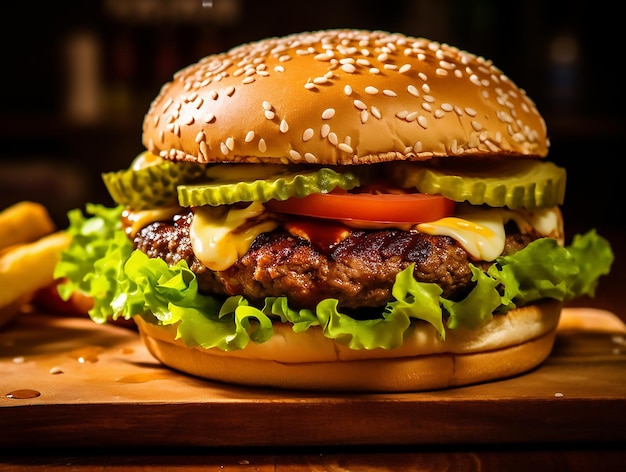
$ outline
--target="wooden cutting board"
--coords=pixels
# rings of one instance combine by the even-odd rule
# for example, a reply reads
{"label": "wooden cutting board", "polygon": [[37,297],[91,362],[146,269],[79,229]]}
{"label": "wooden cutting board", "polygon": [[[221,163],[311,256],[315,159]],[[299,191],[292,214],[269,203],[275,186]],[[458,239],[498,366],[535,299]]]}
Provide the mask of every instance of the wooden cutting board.
{"label": "wooden cutting board", "polygon": [[480,385],[432,392],[389,394],[327,394],[229,386],[199,379],[164,368],[150,356],[134,330],[113,325],[98,325],[85,318],[24,314],[0,332],[0,449],[25,444],[84,447],[155,446],[254,446],[377,445],[578,442],[626,442],[626,334],[577,330],[559,333],[552,355],[540,367],[525,375]]}

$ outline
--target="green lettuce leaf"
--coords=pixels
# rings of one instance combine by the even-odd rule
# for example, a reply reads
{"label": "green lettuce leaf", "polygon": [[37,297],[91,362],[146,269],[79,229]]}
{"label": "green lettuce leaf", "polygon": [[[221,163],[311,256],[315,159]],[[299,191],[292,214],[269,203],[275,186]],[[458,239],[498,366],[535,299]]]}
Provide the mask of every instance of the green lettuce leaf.
{"label": "green lettuce leaf", "polygon": [[377,318],[360,320],[341,312],[335,299],[322,300],[314,309],[296,309],[290,308],[287,297],[268,297],[262,306],[253,306],[242,296],[222,297],[210,296],[199,292],[196,277],[183,260],[170,267],[163,260],[150,258],[136,249],[121,228],[121,207],[109,208],[98,205],[87,205],[85,217],[78,209],[69,213],[71,245],[63,254],[55,270],[55,278],[65,279],[58,289],[64,300],[77,290],[94,298],[94,306],[89,315],[100,324],[112,318],[140,316],[148,322],[161,325],[176,325],[178,338],[188,345],[227,350],[243,349],[249,342],[262,343],[271,338],[273,320],[291,323],[294,332],[302,332],[313,326],[320,326],[325,336],[355,349],[394,348],[400,346],[415,320],[430,323],[445,340],[446,329],[455,329],[462,326],[475,328],[515,307],[548,298],[564,301],[583,295],[593,295],[600,276],[607,274],[613,261],[613,255],[609,243],[593,230],[584,235],[575,237],[570,247],[565,248],[548,238],[535,241],[513,255],[499,257],[486,273],[472,265],[473,290],[462,300],[447,300],[441,296],[442,290],[435,284],[419,282],[413,278],[413,264],[398,274],[392,289],[393,300],[384,307]]}

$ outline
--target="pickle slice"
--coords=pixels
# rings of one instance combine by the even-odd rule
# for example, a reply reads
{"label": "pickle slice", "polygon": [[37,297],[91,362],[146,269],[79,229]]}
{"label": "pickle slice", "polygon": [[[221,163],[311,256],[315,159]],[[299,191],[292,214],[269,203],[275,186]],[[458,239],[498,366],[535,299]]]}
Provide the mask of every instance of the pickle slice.
{"label": "pickle slice", "polygon": [[[229,176],[229,169],[224,166],[215,166],[215,172],[219,172],[221,180],[200,184],[182,185],[178,186],[178,201],[181,206],[219,205],[236,203],[242,201],[257,201],[264,202],[272,199],[285,200],[291,197],[302,197],[314,193],[326,193],[336,188],[348,190],[359,185],[359,178],[353,173],[348,171],[339,173],[329,168],[321,168],[317,170],[306,172],[280,171],[280,166],[275,167],[278,173],[268,177],[263,175],[265,171],[262,166],[252,164],[248,170],[243,163],[233,166],[232,180],[223,178]],[[243,171],[242,175],[249,179],[241,181],[235,181],[234,169]],[[284,165],[281,169],[288,169]]]}
{"label": "pickle slice", "polygon": [[191,181],[203,176],[208,166],[195,163],[162,161],[140,169],[128,169],[102,174],[103,181],[113,200],[117,203],[137,210],[141,210],[166,206],[177,204],[177,186],[183,183]]}
{"label": "pickle slice", "polygon": [[471,160],[461,161],[457,160],[441,161],[433,166],[415,163],[403,162],[391,169],[392,176],[400,186],[407,188],[414,187],[423,193],[441,195],[458,202],[468,202],[475,205],[485,204],[492,207],[525,208],[529,209],[550,207],[562,204],[564,200],[566,181],[566,170],[551,162],[532,160],[482,161]]}

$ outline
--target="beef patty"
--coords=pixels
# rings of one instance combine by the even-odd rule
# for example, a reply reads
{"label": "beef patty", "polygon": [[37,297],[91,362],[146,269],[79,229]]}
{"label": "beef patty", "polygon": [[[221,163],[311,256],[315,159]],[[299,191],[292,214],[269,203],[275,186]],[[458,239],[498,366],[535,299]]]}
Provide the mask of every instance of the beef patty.
{"label": "beef patty", "polygon": [[[267,296],[288,296],[291,307],[312,307],[324,298],[336,298],[342,308],[377,307],[385,305],[391,298],[391,289],[397,273],[415,263],[414,277],[420,281],[437,283],[443,290],[442,296],[452,299],[460,299],[472,289],[470,262],[487,269],[488,263],[472,261],[468,253],[452,238],[396,229],[352,230],[347,238],[325,250],[316,247],[307,240],[293,235],[283,229],[261,234],[254,240],[247,253],[225,271],[212,271],[202,264],[194,254],[189,235],[189,228],[193,213],[186,210],[167,222],[155,222],[141,229],[134,238],[135,247],[149,256],[163,258],[170,266],[184,259],[198,278],[200,292],[224,295],[243,295],[252,302],[262,301]],[[512,233],[507,232],[505,253],[510,253],[524,247],[537,237],[519,233],[515,226]]]}

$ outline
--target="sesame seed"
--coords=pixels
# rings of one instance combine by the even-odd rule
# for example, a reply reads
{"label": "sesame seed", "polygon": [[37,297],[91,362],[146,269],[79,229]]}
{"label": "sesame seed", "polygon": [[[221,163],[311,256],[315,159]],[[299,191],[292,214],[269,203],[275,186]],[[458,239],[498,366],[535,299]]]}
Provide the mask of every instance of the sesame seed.
{"label": "sesame seed", "polygon": [[226,95],[230,97],[231,96],[233,95],[235,91],[235,87],[233,86],[229,86],[225,91]]}
{"label": "sesame seed", "polygon": [[405,118],[406,121],[409,122],[414,121],[418,116],[418,112],[414,111],[412,112],[407,114]]}
{"label": "sesame seed", "polygon": [[437,68],[436,70],[436,74],[440,76],[446,76],[448,75],[448,71],[444,69],[440,68]]}
{"label": "sesame seed", "polygon": [[329,81],[328,77],[322,76],[321,77],[317,77],[313,79],[313,83],[318,85],[328,83]]}
{"label": "sesame seed", "polygon": [[255,81],[254,77],[249,76],[242,80],[242,84],[249,84],[254,82]]}
{"label": "sesame seed", "polygon": [[195,138],[195,142],[198,143],[205,140],[205,135],[203,131],[199,131],[201,132],[198,132]]}
{"label": "sesame seed", "polygon": [[173,102],[173,100],[170,96],[164,104],[161,111],[163,114],[170,107]]}
{"label": "sesame seed", "polygon": [[360,119],[362,124],[364,124],[368,121],[369,117],[369,115],[367,111],[366,110],[362,110],[360,114]]}
{"label": "sesame seed", "polygon": [[344,91],[345,95],[349,96],[353,94],[352,93],[353,91],[351,86],[349,85],[347,85],[344,87]]}
{"label": "sesame seed", "polygon": [[248,131],[244,139],[245,142],[248,143],[252,142],[254,138],[255,134],[254,131],[250,130],[251,131]]}
{"label": "sesame seed", "polygon": [[288,123],[287,123],[285,119],[282,119],[279,127],[281,133],[286,133],[289,129]]}
{"label": "sesame seed", "polygon": [[302,155],[297,151],[292,149],[292,150],[289,151],[290,156],[294,161],[298,161],[302,159]]}
{"label": "sesame seed", "polygon": [[435,118],[441,118],[445,116],[445,113],[440,109],[436,109],[434,113]]}
{"label": "sesame seed", "polygon": [[317,160],[315,155],[311,153],[307,152],[304,156],[305,160],[309,163],[315,163],[316,161]]}
{"label": "sesame seed", "polygon": [[352,153],[354,152],[352,147],[345,143],[340,143],[336,146],[342,151],[348,153]]}
{"label": "sesame seed", "polygon": [[208,124],[209,123],[213,122],[215,119],[215,115],[211,113],[208,113],[203,119],[204,122]]}
{"label": "sesame seed", "polygon": [[183,119],[182,122],[185,125],[189,125],[193,124],[194,120],[194,119],[193,115],[189,115]]}
{"label": "sesame seed", "polygon": [[422,148],[423,146],[421,141],[417,141],[413,147],[414,152],[416,153],[420,153],[422,150]]}
{"label": "sesame seed", "polygon": [[265,140],[262,138],[261,138],[258,143],[258,148],[260,152],[266,152],[267,148],[267,146]]}
{"label": "sesame seed", "polygon": [[400,73],[404,73],[408,72],[411,68],[411,65],[409,64],[405,64],[401,66],[399,70]]}
{"label": "sesame seed", "polygon": [[372,106],[370,111],[372,112],[370,113],[378,119],[381,119],[382,117],[381,113],[377,107],[373,106]]}
{"label": "sesame seed", "polygon": [[329,109],[325,109],[322,113],[322,119],[327,120],[333,118],[335,115],[335,109],[333,108],[327,108]]}
{"label": "sesame seed", "polygon": [[193,101],[195,102],[193,104],[196,109],[199,110],[202,106],[204,102],[204,99],[200,97]]}
{"label": "sesame seed", "polygon": [[498,152],[499,150],[498,146],[488,140],[485,140],[484,143],[492,152]]}
{"label": "sesame seed", "polygon": [[416,97],[419,97],[420,95],[418,90],[414,85],[410,84],[407,88],[408,93]]}
{"label": "sesame seed", "polygon": [[378,93],[380,91],[375,87],[371,86],[367,86],[365,89],[365,92],[371,95],[374,95]]}
{"label": "sesame seed", "polygon": [[306,84],[305,82],[304,88],[308,90],[312,90],[316,89],[316,88],[315,84],[311,82],[307,82]]}
{"label": "sesame seed", "polygon": [[314,130],[312,128],[308,128],[306,129],[305,129],[302,136],[302,140],[306,142],[307,141],[308,141],[312,138],[314,134]]}
{"label": "sesame seed", "polygon": [[397,97],[397,94],[393,91],[388,89],[384,89],[386,90],[383,90],[383,94],[389,97]]}
{"label": "sesame seed", "polygon": [[475,85],[480,86],[481,84],[481,83],[477,75],[473,74],[469,77],[470,82],[474,84]]}
{"label": "sesame seed", "polygon": [[470,122],[472,127],[475,131],[479,131],[482,129],[482,125],[478,122],[474,120],[470,120],[472,121]]}
{"label": "sesame seed", "polygon": [[477,111],[470,107],[466,107],[465,109],[465,113],[469,114],[468,115],[473,117],[477,115]]}
{"label": "sesame seed", "polygon": [[375,74],[380,74],[380,69],[373,67],[369,69],[369,72],[372,74],[377,75]]}
{"label": "sesame seed", "polygon": [[360,110],[364,110],[367,109],[367,105],[365,103],[360,100],[357,99],[353,101],[354,106],[358,109]]}
{"label": "sesame seed", "polygon": [[409,114],[408,110],[404,110],[397,112],[395,116],[400,119],[406,119],[407,115]]}
{"label": "sesame seed", "polygon": [[227,155],[229,152],[229,150],[226,144],[222,142],[220,144],[220,149],[222,153],[222,154]]}
{"label": "sesame seed", "polygon": [[207,151],[208,151],[206,142],[201,140],[199,150],[202,157],[206,162],[207,159]]}
{"label": "sesame seed", "polygon": [[321,128],[320,130],[320,134],[323,139],[325,139],[328,135],[330,132],[330,127],[328,124],[324,124]]}
{"label": "sesame seed", "polygon": [[272,106],[268,101],[263,101],[262,104],[263,109],[266,110],[272,110],[273,107]]}
{"label": "sesame seed", "polygon": [[428,121],[425,116],[421,115],[417,118],[417,122],[423,127],[421,128],[427,129],[428,125]]}
{"label": "sesame seed", "polygon": [[264,112],[265,118],[269,120],[273,120],[275,116],[275,114],[273,111],[269,110],[265,110]]}
{"label": "sesame seed", "polygon": [[211,90],[210,95],[211,99],[216,100],[218,99],[219,95],[217,91],[215,90]]}
{"label": "sesame seed", "polygon": [[234,149],[234,140],[232,137],[228,137],[225,144],[226,144],[227,148],[231,151],[235,150]]}
{"label": "sesame seed", "polygon": [[342,70],[347,73],[353,73],[356,71],[356,67],[354,65],[350,64],[345,64],[341,66],[341,68]]}

